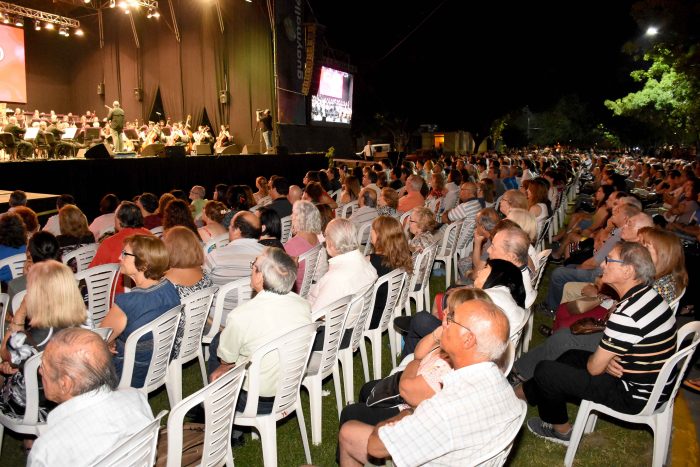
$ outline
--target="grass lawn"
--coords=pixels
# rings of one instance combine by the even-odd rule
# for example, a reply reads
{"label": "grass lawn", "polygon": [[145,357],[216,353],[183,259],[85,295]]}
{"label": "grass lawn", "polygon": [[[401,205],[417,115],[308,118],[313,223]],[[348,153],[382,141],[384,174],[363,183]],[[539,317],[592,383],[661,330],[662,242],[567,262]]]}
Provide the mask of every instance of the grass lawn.
{"label": "grass lawn", "polygon": [[[642,427],[625,427],[600,419],[593,434],[585,436],[577,454],[575,464],[581,466],[638,466],[651,464],[652,438],[650,431]],[[507,465],[520,466],[540,466],[562,465],[565,453],[565,447],[547,442],[535,437],[524,427],[517,439]],[[335,453],[338,428],[335,397],[331,377],[323,386],[332,393],[323,399],[323,444],[311,447],[312,462],[317,466],[335,466]],[[278,460],[280,466],[295,466],[306,464],[297,422],[292,416],[278,424]],[[23,466],[26,462],[19,438],[13,433],[6,431],[3,442],[0,466]],[[262,451],[260,442],[251,440],[246,434],[247,442],[244,446],[234,449],[235,462],[241,466],[262,466]],[[203,386],[198,365],[194,362],[183,371],[183,393],[187,396]],[[149,397],[154,414],[169,409],[167,395],[164,389]],[[354,363],[355,388],[356,394],[364,381],[359,351]],[[383,374],[387,374],[390,366],[388,337],[384,336]],[[310,439],[310,416],[308,410],[308,394],[302,389],[302,399],[307,429]],[[444,288],[444,278],[431,278],[432,293]],[[543,298],[552,269],[551,265],[543,279],[539,301]],[[535,329],[541,324],[547,324],[548,318],[535,315]],[[577,405],[569,404],[569,413],[572,421],[576,415]],[[538,345],[543,339],[535,330],[532,346]],[[529,408],[528,417],[537,415],[536,408]],[[372,353],[369,345],[368,352]]]}

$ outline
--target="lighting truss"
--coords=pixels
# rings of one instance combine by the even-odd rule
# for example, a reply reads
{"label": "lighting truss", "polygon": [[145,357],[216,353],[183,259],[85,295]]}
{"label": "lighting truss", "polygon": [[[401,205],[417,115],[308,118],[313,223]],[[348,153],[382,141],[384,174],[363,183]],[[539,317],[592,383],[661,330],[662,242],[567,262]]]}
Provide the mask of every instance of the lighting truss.
{"label": "lighting truss", "polygon": [[19,16],[48,23],[51,23],[61,27],[75,28],[76,29],[80,27],[80,22],[75,19],[41,11],[20,6],[0,1],[0,13],[7,15]]}
{"label": "lighting truss", "polygon": [[121,6],[120,3],[124,2],[126,8],[131,8],[140,7],[158,9],[158,0],[117,0],[117,6]]}

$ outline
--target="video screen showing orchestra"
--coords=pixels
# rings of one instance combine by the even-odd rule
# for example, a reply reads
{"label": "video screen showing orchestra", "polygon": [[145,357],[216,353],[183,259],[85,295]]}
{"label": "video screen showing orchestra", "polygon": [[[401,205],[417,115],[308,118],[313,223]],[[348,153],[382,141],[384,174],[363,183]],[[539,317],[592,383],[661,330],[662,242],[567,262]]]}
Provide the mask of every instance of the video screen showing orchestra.
{"label": "video screen showing orchestra", "polygon": [[348,125],[351,123],[352,109],[353,79],[352,74],[323,66],[321,72],[318,93],[312,96],[311,107],[311,122],[317,124],[339,124]]}

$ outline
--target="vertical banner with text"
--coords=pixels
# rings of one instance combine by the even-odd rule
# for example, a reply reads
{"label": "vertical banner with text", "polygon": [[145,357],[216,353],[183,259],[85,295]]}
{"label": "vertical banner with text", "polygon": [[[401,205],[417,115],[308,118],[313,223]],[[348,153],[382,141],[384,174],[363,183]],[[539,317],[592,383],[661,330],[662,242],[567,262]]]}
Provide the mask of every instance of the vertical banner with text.
{"label": "vertical banner with text", "polygon": [[278,123],[302,125],[306,125],[306,101],[302,91],[304,79],[305,59],[305,29],[304,25],[305,13],[305,2],[301,0],[278,0],[275,4],[276,48],[276,56],[278,80]]}

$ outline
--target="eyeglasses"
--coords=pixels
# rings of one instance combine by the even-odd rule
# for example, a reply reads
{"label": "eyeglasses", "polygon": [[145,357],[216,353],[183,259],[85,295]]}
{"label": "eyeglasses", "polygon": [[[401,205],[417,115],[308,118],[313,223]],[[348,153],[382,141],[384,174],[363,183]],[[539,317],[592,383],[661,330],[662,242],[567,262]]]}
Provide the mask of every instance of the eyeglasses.
{"label": "eyeglasses", "polygon": [[409,222],[412,223],[416,223],[418,222],[414,220],[409,218]]}
{"label": "eyeglasses", "polygon": [[612,263],[616,263],[625,264],[625,261],[608,257],[607,255],[605,258],[606,265],[607,264]]}
{"label": "eyeglasses", "polygon": [[135,258],[138,257],[135,254],[127,252],[124,248],[121,252],[121,254],[123,257],[127,256],[131,256]]}
{"label": "eyeglasses", "polygon": [[446,318],[447,323],[453,323],[465,329],[471,333],[472,331],[467,327],[455,321],[454,316],[454,311],[447,313]]}
{"label": "eyeglasses", "polygon": [[257,268],[256,263],[257,259],[253,259],[255,260],[250,261],[250,266],[251,270],[255,270]]}

